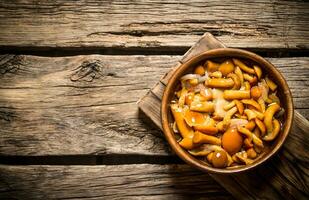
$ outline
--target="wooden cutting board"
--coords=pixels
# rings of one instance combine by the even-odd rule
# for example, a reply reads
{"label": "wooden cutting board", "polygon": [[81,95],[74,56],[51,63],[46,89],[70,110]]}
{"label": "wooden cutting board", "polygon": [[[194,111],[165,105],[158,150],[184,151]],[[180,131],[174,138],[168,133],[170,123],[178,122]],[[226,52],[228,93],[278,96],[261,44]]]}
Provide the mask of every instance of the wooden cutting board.
{"label": "wooden cutting board", "polygon": [[[235,175],[225,175],[209,174],[237,199],[277,199],[281,198],[292,199],[307,199],[309,192],[309,167],[309,155],[307,151],[309,142],[309,121],[306,119],[296,111],[295,112],[294,124],[290,134],[284,145],[277,155],[262,166],[248,172]],[[143,97],[139,100],[138,105],[139,107],[154,123],[157,126],[162,130],[160,113],[161,99],[166,85],[176,68],[192,57],[210,49],[221,48],[225,48],[224,44],[217,40],[214,36],[209,33],[205,33],[196,44],[191,47],[171,70],[165,74],[151,90]]]}

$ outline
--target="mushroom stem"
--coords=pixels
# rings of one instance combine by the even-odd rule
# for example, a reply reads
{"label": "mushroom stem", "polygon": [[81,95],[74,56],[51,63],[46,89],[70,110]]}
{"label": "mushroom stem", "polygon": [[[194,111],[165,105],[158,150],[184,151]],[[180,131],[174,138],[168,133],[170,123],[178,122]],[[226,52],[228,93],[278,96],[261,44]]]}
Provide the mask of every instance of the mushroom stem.
{"label": "mushroom stem", "polygon": [[253,138],[252,137],[253,133],[249,130],[246,128],[238,126],[237,128],[239,132],[246,136],[247,137],[249,142],[251,142]]}
{"label": "mushroom stem", "polygon": [[193,129],[187,125],[183,116],[183,109],[178,107],[178,105],[176,104],[172,104],[171,107],[172,113],[174,117],[175,121],[177,125],[177,127],[182,137],[184,138],[189,137],[187,138],[192,138],[194,134]]}
{"label": "mushroom stem", "polygon": [[196,125],[198,126],[194,126],[194,129],[203,133],[210,135],[214,135],[218,132],[218,128],[214,126],[208,125]]}
{"label": "mushroom stem", "polygon": [[220,139],[216,137],[207,135],[202,133],[198,131],[195,131],[193,138],[193,143],[198,144],[209,143],[207,144],[221,145],[221,139]]}
{"label": "mushroom stem", "polygon": [[237,108],[235,107],[232,108],[228,111],[227,112],[225,116],[224,117],[223,122],[227,127],[230,123],[230,121],[233,115],[237,112]]}
{"label": "mushroom stem", "polygon": [[261,107],[259,103],[252,99],[244,99],[240,101],[243,103],[249,105],[251,105],[259,111],[261,111]]}
{"label": "mushroom stem", "polygon": [[180,146],[188,150],[193,149],[195,146],[192,141],[192,138],[183,138],[179,143]]}
{"label": "mushroom stem", "polygon": [[266,110],[264,114],[264,123],[266,127],[268,135],[269,134],[271,134],[273,130],[273,125],[272,120],[275,113],[280,110],[280,106],[278,104],[274,103],[275,104],[270,105]]}
{"label": "mushroom stem", "polygon": [[236,74],[232,73],[230,73],[230,75],[229,73],[227,77],[230,78],[232,78],[233,82],[234,80],[234,85],[232,89],[238,90],[238,88],[239,90],[241,86],[241,82],[239,78]]}
{"label": "mushroom stem", "polygon": [[255,122],[257,126],[261,132],[261,135],[264,136],[266,132],[266,128],[263,122],[257,118],[255,118]]}
{"label": "mushroom stem", "polygon": [[273,123],[273,131],[269,134],[266,135],[266,136],[262,139],[266,141],[270,141],[274,139],[275,139],[280,131],[280,122],[276,119],[274,119],[272,123]]}
{"label": "mushroom stem", "polygon": [[258,138],[253,132],[252,135],[253,142],[257,147],[262,148],[264,147],[263,142],[260,138]]}
{"label": "mushroom stem", "polygon": [[246,65],[241,61],[238,59],[233,59],[233,61],[235,65],[241,67],[239,68],[245,72],[252,74],[256,74],[255,73],[254,69],[251,68]]}

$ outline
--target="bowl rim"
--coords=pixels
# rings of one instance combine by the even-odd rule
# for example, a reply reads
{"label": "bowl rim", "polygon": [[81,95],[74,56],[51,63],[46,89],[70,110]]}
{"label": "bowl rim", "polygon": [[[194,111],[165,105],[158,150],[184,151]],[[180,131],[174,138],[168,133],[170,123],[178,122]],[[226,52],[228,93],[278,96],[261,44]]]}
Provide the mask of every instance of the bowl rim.
{"label": "bowl rim", "polygon": [[[232,48],[217,48],[219,49],[214,49],[203,52],[193,57],[179,66],[176,70],[172,75],[168,82],[164,91],[162,99],[160,113],[161,111],[161,119],[163,131],[166,138],[169,144],[175,153],[183,160],[190,165],[195,167],[203,171],[208,172],[220,174],[227,174],[243,172],[254,168],[257,166],[262,164],[276,153],[280,149],[287,137],[291,129],[292,124],[294,115],[294,108],[292,95],[288,85],[285,79],[275,66],[264,58],[252,52],[240,49]],[[279,82],[285,96],[286,104],[286,108],[287,116],[285,122],[285,129],[281,131],[282,137],[274,147],[264,156],[260,159],[249,165],[244,165],[243,167],[239,167],[230,169],[222,168],[224,169],[208,166],[201,161],[197,159],[192,156],[181,147],[180,147],[175,138],[169,126],[168,116],[169,108],[169,96],[172,91],[173,93],[173,85],[177,83],[179,74],[182,74],[193,65],[199,62],[204,59],[210,58],[221,57],[225,57],[223,56],[238,57],[248,59],[254,61],[265,68],[275,74],[275,79],[277,83]]]}

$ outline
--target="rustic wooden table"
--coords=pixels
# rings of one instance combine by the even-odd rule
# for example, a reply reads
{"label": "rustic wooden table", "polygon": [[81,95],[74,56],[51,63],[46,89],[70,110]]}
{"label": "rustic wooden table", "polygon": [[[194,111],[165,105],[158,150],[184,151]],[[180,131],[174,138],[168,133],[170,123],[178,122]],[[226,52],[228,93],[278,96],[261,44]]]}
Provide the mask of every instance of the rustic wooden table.
{"label": "rustic wooden table", "polygon": [[[206,31],[210,32],[229,47],[248,49],[268,58],[284,75],[292,91],[296,110],[308,119],[309,115],[309,3],[300,1],[271,1],[261,0],[255,3],[244,1],[193,1],[182,3],[175,1],[84,1],[55,1],[41,2],[26,0],[22,1],[0,1],[0,8],[0,193],[0,199],[155,199],[225,199],[240,198],[253,199],[257,196],[241,195],[243,188],[238,191],[228,190],[219,184],[209,175],[198,171],[186,165],[171,152],[160,130],[150,122],[138,108],[136,103],[181,57]],[[308,152],[304,151],[291,158],[289,165],[296,165],[295,171],[287,169],[282,179],[271,180],[277,184],[266,197],[281,198],[302,198],[308,195]],[[284,179],[290,181],[290,185],[285,187],[279,184]],[[309,149],[306,141],[303,149]],[[259,190],[252,193],[259,194]]]}

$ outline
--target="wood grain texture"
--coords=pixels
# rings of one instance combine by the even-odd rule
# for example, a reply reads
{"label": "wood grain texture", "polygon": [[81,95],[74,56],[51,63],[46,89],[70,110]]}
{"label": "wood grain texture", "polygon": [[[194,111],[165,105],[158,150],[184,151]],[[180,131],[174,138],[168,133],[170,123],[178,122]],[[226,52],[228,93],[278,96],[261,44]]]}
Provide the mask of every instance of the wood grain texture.
{"label": "wood grain texture", "polygon": [[1,143],[0,148],[1,154],[7,154],[9,150],[14,155],[50,155],[83,154],[128,153],[165,154],[168,150],[161,137],[156,136],[160,134],[159,130],[145,124],[140,120],[136,102],[175,61],[169,56],[156,57],[138,56],[82,56],[55,58],[49,58],[30,56],[7,56],[2,58],[1,73],[0,99],[1,117]]}
{"label": "wood grain texture", "polygon": [[15,0],[13,1],[1,1],[0,6],[0,45],[2,49],[8,48],[37,49],[61,48],[98,49],[110,48],[131,49],[150,48],[160,51],[174,51],[185,50],[194,44],[204,32],[210,32],[229,47],[233,47],[257,49],[308,49],[309,45],[308,27],[309,19],[309,3],[304,1],[286,1],[276,0],[272,1],[262,0],[253,2],[244,0],[222,1],[211,0],[206,2],[198,0],[187,2],[181,2],[173,0],[163,1],[101,1],[97,0],[87,1],[65,1],[61,0],[40,2],[29,0],[21,1]]}
{"label": "wood grain texture", "polygon": [[10,166],[0,165],[0,198],[3,199],[103,199],[191,199],[204,199],[215,200],[234,199],[226,191],[207,174],[198,171],[186,165],[159,165],[141,164],[139,165],[123,165],[101,166]]}
{"label": "wood grain texture", "polygon": [[[48,57],[7,55],[1,57],[0,66],[0,150],[0,155],[65,155],[88,154],[96,155],[103,154],[121,154],[170,155],[169,147],[162,136],[161,131],[153,126],[149,125],[143,121],[144,116],[138,111],[136,101],[144,95],[180,58],[179,56],[105,56],[99,55],[64,57]],[[295,106],[307,116],[309,112],[307,78],[309,74],[309,58],[281,58],[279,59],[270,59],[286,77],[294,96]],[[153,109],[157,109],[156,105],[150,105]]]}

